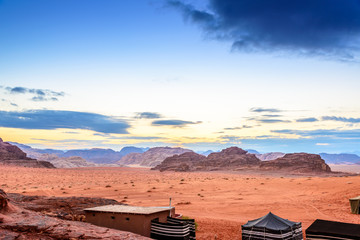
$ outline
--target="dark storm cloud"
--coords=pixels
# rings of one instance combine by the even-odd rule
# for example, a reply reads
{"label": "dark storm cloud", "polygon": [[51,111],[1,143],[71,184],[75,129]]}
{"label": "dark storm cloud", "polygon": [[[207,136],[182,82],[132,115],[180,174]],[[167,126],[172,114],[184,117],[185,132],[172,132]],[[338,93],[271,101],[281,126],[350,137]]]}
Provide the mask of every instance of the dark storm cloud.
{"label": "dark storm cloud", "polygon": [[318,120],[318,119],[311,117],[309,118],[301,118],[296,120],[296,122],[317,122]]}
{"label": "dark storm cloud", "polygon": [[360,118],[347,118],[343,117],[329,116],[325,116],[321,118],[323,119],[322,120],[338,121],[342,122],[353,123],[360,123]]}
{"label": "dark storm cloud", "polygon": [[4,87],[7,92],[11,94],[30,94],[35,95],[30,99],[33,101],[58,101],[58,97],[62,97],[66,95],[65,94],[64,92],[58,92],[46,89],[33,89],[22,87]]}
{"label": "dark storm cloud", "polygon": [[198,124],[202,122],[200,121],[194,122],[190,121],[178,120],[157,120],[152,122],[152,125],[157,126],[168,126],[179,127],[183,127],[187,125],[189,125]]}
{"label": "dark storm cloud", "polygon": [[131,126],[126,121],[117,119],[112,117],[93,113],[83,112],[67,111],[45,110],[32,110],[34,111],[14,112],[0,111],[0,126],[3,127],[13,128],[30,129],[57,129],[61,128],[74,129],[82,129],[91,130],[102,133],[107,133],[128,134],[127,129]]}
{"label": "dark storm cloud", "polygon": [[136,114],[136,118],[143,119],[157,119],[162,117],[161,114],[154,112],[140,112]]}
{"label": "dark storm cloud", "polygon": [[354,59],[359,49],[360,23],[360,0],[264,0],[208,0],[208,9],[199,9],[180,0],[169,0],[168,4],[180,10],[188,20],[200,26],[208,36],[217,39],[231,41],[233,49],[243,51],[260,51],[271,52],[276,51],[281,52],[285,51],[296,53],[301,55],[320,56],[327,58],[350,61]]}

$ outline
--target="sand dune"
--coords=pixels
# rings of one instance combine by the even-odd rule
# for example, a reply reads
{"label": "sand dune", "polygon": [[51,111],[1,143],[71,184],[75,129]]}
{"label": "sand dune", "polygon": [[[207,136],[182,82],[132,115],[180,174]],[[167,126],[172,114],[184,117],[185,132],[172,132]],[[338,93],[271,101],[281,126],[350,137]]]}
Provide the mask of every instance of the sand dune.
{"label": "sand dune", "polygon": [[138,168],[96,168],[62,169],[36,169],[4,166],[0,166],[0,187],[8,192],[22,193],[28,195],[63,196],[80,196],[112,198],[129,204],[145,206],[168,205],[170,196],[178,213],[195,218],[199,224],[198,239],[240,239],[240,226],[251,219],[265,215],[269,211],[288,219],[302,222],[304,229],[310,225],[317,218],[355,223],[360,223],[360,216],[351,214],[348,198],[360,195],[359,187],[360,183],[360,176],[346,177],[304,177],[252,175],[236,173],[212,172],[197,172],[181,173],[152,171],[148,169]]}

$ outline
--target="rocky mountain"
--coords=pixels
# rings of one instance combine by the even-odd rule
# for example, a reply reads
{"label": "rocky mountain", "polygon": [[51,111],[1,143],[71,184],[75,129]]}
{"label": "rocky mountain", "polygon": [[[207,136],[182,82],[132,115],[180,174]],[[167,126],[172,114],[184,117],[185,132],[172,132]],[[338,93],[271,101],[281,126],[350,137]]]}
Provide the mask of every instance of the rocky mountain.
{"label": "rocky mountain", "polygon": [[3,141],[0,137],[0,164],[9,165],[28,167],[43,168],[54,168],[54,166],[50,163],[46,161],[38,161],[38,160],[27,157],[26,153],[25,153],[20,149],[18,147],[7,142],[3,142]]}
{"label": "rocky mountain", "polygon": [[256,154],[256,157],[260,159],[261,161],[265,161],[274,160],[278,158],[282,157],[286,154],[285,153],[279,152],[270,152],[268,153],[260,154]]}
{"label": "rocky mountain", "polygon": [[195,170],[201,163],[202,162],[206,161],[206,157],[203,155],[192,152],[185,152],[185,153],[168,157],[160,164],[153,168],[153,170],[168,171],[176,171],[180,172],[187,171]]}
{"label": "rocky mountain", "polygon": [[206,157],[202,155],[191,152],[189,153],[185,153],[166,158],[163,162],[154,168],[152,169],[156,170],[165,171],[169,170],[174,171],[193,171],[234,170],[246,168],[251,168],[260,164],[261,161],[253,154],[248,154],[247,151],[237,147],[231,147],[221,151],[217,153],[212,153]]}
{"label": "rocky mountain", "polygon": [[260,160],[253,154],[251,154],[244,150],[240,148],[236,147],[232,147],[224,149],[221,152],[209,154],[206,160],[207,164],[207,165],[215,167],[225,168],[228,167],[232,168],[233,167],[240,167],[244,165],[256,165],[260,163]]}
{"label": "rocky mountain", "polygon": [[340,153],[342,154],[336,154],[320,153],[321,158],[325,160],[327,164],[360,164],[360,158],[358,155],[354,154]]}
{"label": "rocky mountain", "polygon": [[162,147],[154,147],[156,148],[151,148],[145,152],[143,153],[131,153],[125,156],[119,161],[116,163],[123,165],[130,165],[134,164],[142,166],[148,166],[152,167],[157,165],[159,164],[168,157],[175,155],[178,155],[187,152],[192,152],[191,150],[187,149],[180,148]]}
{"label": "rocky mountain", "polygon": [[259,160],[254,154],[250,154],[246,151],[237,147],[231,147],[226,149],[225,149],[218,153],[212,153],[207,157],[194,153],[186,153],[166,158],[161,164],[153,168],[153,170],[168,171],[202,171],[225,170],[249,170],[272,171],[278,171],[290,173],[331,172],[331,169],[319,155],[303,153],[286,154],[285,156],[274,160],[264,161]]}
{"label": "rocky mountain", "polygon": [[331,172],[330,168],[320,156],[316,154],[300,153],[294,153],[288,154],[280,158],[274,160],[266,161],[261,162],[260,169],[264,170],[279,171],[279,170],[284,171],[295,173],[318,172]]}

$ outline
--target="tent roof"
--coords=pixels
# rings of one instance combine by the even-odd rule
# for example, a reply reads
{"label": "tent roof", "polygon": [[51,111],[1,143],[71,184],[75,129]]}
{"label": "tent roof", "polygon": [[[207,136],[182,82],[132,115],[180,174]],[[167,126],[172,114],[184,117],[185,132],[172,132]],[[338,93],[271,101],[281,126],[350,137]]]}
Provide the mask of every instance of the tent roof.
{"label": "tent roof", "polygon": [[272,230],[286,230],[299,224],[300,223],[289,221],[291,220],[284,219],[280,217],[273,214],[274,213],[269,212],[268,214],[260,218],[253,220],[247,222],[243,227],[257,227],[264,228]]}
{"label": "tent roof", "polygon": [[348,200],[360,200],[360,196],[356,196],[358,197],[351,198]]}
{"label": "tent roof", "polygon": [[306,234],[316,234],[314,233],[323,234],[329,234],[334,236],[343,237],[358,237],[356,238],[357,240],[360,236],[360,225],[358,224],[354,224],[339,222],[323,220],[317,219],[310,227],[306,229]]}

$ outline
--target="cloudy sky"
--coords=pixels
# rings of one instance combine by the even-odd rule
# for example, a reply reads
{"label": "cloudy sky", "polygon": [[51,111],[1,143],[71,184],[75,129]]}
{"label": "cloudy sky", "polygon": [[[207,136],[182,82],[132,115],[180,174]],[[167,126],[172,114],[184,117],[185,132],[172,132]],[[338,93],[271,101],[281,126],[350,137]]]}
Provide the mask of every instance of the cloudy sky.
{"label": "cloudy sky", "polygon": [[130,145],[145,147],[160,146],[180,146],[198,150],[216,150],[235,145],[260,151],[309,152],[360,152],[360,0],[207,0],[202,1],[190,0],[169,1],[165,0],[0,0],[0,136],[5,141],[15,141],[36,147],[69,149],[98,147],[118,149]]}

